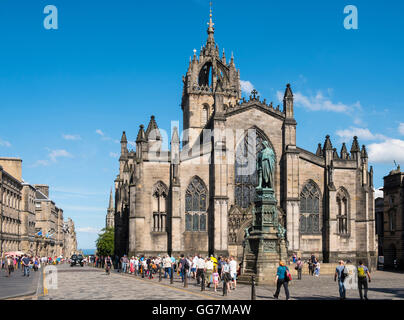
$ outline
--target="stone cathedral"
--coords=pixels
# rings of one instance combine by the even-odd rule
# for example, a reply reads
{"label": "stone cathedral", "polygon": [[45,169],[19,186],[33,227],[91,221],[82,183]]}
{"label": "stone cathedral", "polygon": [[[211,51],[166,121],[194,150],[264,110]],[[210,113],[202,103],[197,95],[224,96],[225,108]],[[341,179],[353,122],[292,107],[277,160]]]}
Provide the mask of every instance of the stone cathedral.
{"label": "stone cathedral", "polygon": [[[315,153],[296,147],[297,122],[294,117],[294,100],[291,85],[286,85],[282,108],[262,100],[254,89],[249,99],[241,98],[240,71],[236,68],[233,53],[228,61],[223,50],[222,56],[215,41],[211,14],[207,31],[208,37],[198,56],[195,49],[183,81],[183,88],[181,104],[184,131],[181,142],[177,127],[172,132],[170,150],[161,150],[162,138],[155,117],[151,116],[147,129],[141,124],[137,134],[135,150],[129,151],[126,133],[122,134],[119,173],[115,181],[115,254],[155,255],[167,253],[177,255],[181,253],[196,254],[234,255],[241,262],[245,248],[245,237],[252,225],[255,190],[257,183],[257,170],[246,170],[251,163],[255,166],[255,156],[262,148],[263,141],[267,141],[275,155],[274,178],[273,184],[277,202],[278,217],[286,232],[287,251],[305,257],[313,253],[325,262],[334,262],[341,258],[353,261],[364,259],[369,265],[374,265],[376,260],[373,175],[372,167],[368,168],[368,158],[365,146],[360,147],[357,137],[354,137],[349,153],[344,142],[339,154],[327,134],[323,144],[319,144]],[[244,133],[231,139],[215,133],[223,131]],[[245,156],[252,153],[253,159]]]}

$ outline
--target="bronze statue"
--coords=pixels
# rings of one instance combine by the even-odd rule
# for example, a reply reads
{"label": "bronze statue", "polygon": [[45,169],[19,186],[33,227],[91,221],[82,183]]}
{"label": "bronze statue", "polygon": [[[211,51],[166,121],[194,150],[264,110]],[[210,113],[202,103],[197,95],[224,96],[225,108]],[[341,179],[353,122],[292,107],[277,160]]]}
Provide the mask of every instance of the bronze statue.
{"label": "bronze statue", "polygon": [[275,155],[273,149],[269,145],[268,141],[263,141],[264,148],[259,152],[257,159],[258,183],[258,188],[270,189],[274,189],[274,177],[275,159]]}

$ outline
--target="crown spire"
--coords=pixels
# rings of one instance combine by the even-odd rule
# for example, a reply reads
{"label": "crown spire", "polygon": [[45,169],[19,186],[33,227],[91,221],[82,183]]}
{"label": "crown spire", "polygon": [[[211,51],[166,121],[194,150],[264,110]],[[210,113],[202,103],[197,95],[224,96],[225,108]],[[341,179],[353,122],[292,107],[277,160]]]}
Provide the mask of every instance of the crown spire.
{"label": "crown spire", "polygon": [[208,35],[207,46],[214,46],[215,43],[213,33],[214,35],[214,24],[212,18],[212,2],[210,2],[210,12],[208,26],[209,26],[207,31]]}

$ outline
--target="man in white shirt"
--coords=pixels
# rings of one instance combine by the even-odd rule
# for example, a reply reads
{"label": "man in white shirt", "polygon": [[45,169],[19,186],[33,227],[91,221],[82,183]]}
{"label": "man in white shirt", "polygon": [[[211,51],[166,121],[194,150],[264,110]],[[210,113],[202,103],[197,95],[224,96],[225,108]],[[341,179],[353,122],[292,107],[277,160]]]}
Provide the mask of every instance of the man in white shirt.
{"label": "man in white shirt", "polygon": [[200,279],[202,276],[204,281],[205,262],[205,260],[200,256],[198,257],[197,266],[197,284],[200,284]]}
{"label": "man in white shirt", "polygon": [[233,288],[231,289],[235,290],[236,288],[237,270],[237,262],[233,256],[231,256],[230,259],[229,265],[230,271],[230,275],[232,280]]}
{"label": "man in white shirt", "polygon": [[195,255],[194,259],[193,257],[191,268],[192,278],[196,279],[196,275],[197,263],[198,259],[199,259],[197,255]]}

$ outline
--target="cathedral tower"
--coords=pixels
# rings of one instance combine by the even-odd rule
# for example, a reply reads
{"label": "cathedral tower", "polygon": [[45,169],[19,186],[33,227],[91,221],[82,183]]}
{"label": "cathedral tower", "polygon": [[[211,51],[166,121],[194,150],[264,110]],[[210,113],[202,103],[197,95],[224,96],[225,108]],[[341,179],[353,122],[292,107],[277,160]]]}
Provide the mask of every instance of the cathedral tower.
{"label": "cathedral tower", "polygon": [[195,49],[193,57],[190,61],[188,70],[185,76],[183,76],[183,92],[181,105],[183,112],[183,127],[184,131],[183,144],[192,146],[215,111],[214,100],[215,94],[220,92],[223,96],[223,103],[222,107],[226,108],[231,105],[234,106],[241,97],[240,77],[239,72],[235,67],[233,54],[229,63],[226,60],[224,49],[220,58],[219,48],[214,39],[214,30],[211,9],[207,32],[208,36],[206,45],[201,48],[198,58]]}

